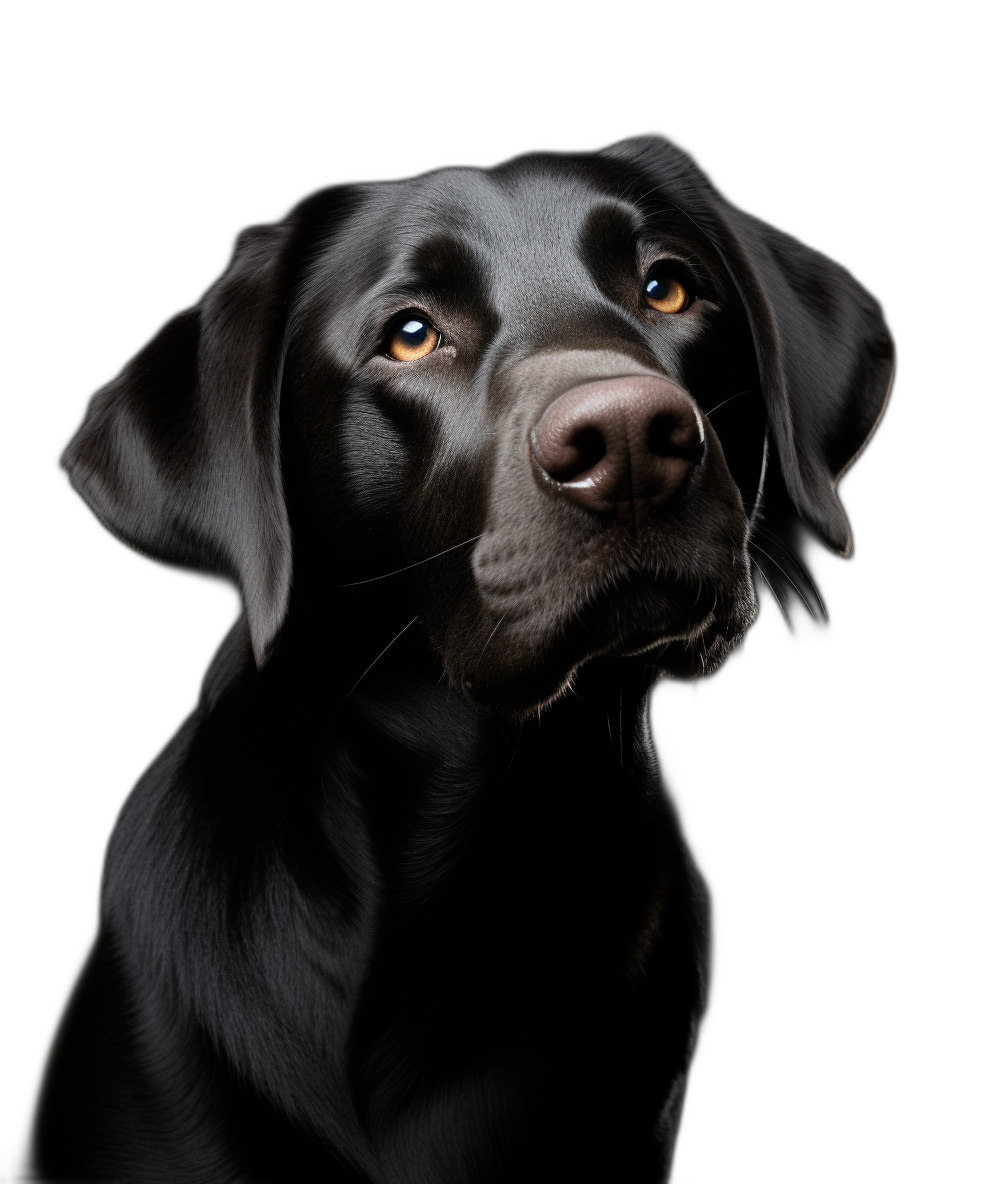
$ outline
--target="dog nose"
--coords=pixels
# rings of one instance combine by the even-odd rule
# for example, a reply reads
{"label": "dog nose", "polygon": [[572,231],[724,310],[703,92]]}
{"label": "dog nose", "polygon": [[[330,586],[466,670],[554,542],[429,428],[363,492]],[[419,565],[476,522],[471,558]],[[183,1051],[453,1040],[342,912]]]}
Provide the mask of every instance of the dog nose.
{"label": "dog nose", "polygon": [[529,434],[529,450],[534,474],[541,485],[599,514],[611,513],[636,527],[650,510],[666,502],[681,487],[704,450],[704,427],[691,397],[669,379],[650,375],[628,375],[585,383],[567,390],[549,405]]}

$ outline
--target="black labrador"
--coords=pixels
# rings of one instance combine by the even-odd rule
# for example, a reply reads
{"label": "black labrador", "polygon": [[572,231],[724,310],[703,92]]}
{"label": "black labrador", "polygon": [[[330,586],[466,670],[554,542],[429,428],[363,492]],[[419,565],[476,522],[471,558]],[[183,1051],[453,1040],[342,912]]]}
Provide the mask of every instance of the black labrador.
{"label": "black labrador", "polygon": [[75,487],[114,534],[151,556],[234,579],[244,611],[212,662],[196,709],[128,798],[108,848],[98,938],[52,1051],[35,1130],[36,1169],[47,1177],[146,1180],[320,1179],[390,1184],[665,1180],[707,987],[708,898],[662,786],[648,730],[648,693],[657,678],[713,672],[755,618],[754,566],[783,602],[790,589],[819,611],[797,551],[802,522],[842,555],[852,543],[835,485],[879,420],[893,373],[893,348],[877,302],[839,266],[728,204],[684,153],[649,137],[588,155],[529,155],[491,170],[449,169],[406,181],[332,188],[306,199],[282,222],[244,232],[228,269],[197,306],[177,316],[95,397],[63,460]]}

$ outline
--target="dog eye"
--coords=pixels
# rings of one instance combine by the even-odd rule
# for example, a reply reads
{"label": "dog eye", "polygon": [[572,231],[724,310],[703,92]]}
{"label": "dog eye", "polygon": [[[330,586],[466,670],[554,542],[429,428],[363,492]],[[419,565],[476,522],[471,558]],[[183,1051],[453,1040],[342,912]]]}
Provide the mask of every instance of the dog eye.
{"label": "dog eye", "polygon": [[394,323],[387,347],[388,356],[397,361],[413,361],[429,354],[440,344],[440,334],[420,313],[411,312],[403,315]]}
{"label": "dog eye", "polygon": [[645,280],[644,290],[645,298],[650,307],[662,313],[678,313],[686,307],[689,298],[686,288],[673,272],[668,263],[657,263],[649,272]]}

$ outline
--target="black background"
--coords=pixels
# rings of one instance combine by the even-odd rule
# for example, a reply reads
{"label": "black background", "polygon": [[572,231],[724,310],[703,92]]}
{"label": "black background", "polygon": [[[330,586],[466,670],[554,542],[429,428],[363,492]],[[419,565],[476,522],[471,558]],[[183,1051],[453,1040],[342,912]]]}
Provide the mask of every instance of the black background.
{"label": "black background", "polygon": [[7,834],[18,877],[14,960],[27,991],[17,1020],[25,1036],[25,1100],[97,925],[104,848],[129,789],[195,706],[205,668],[239,610],[236,593],[156,566],[114,540],[72,491],[59,459],[84,419],[88,402],[177,312],[193,307],[227,267],[240,230],[280,219],[315,189],[344,182],[399,179],[442,166],[488,166],[529,150],[595,150],[635,134],[658,133],[687,150],[728,200],[842,264],[880,301],[898,351],[892,401],[872,442],[839,486],[854,538],[853,560],[834,559],[797,522],[779,485],[772,485],[769,527],[797,557],[768,539],[761,616],[741,652],[705,686],[669,688],[656,705],[655,728],[714,898],[714,985],[675,1159],[685,1180],[735,1178],[740,1170],[767,1169],[778,1179],[820,1179],[935,1165],[950,1146],[961,1168],[970,1150],[955,1100],[971,1082],[957,1055],[967,1039],[948,985],[967,943],[954,858],[964,817],[955,805],[952,711],[945,671],[949,643],[932,641],[936,602],[955,615],[956,544],[948,507],[921,480],[943,398],[940,344],[928,303],[936,299],[935,260],[922,250],[929,180],[922,143],[954,133],[928,82],[895,76],[884,52],[825,71],[754,70],[698,69],[687,83],[667,67],[631,66],[616,81],[599,52],[546,81],[540,65],[435,64],[408,82],[386,63],[361,77],[268,85],[261,70],[214,90],[214,64],[149,78],[141,65],[51,78],[54,100],[21,128],[18,216],[10,232],[25,260],[14,352],[27,360],[14,398],[28,416],[13,445],[19,479],[9,530],[18,554],[12,579],[23,600],[10,649],[27,659],[14,675],[25,708],[11,747],[23,755],[12,798],[25,807],[25,822]]}

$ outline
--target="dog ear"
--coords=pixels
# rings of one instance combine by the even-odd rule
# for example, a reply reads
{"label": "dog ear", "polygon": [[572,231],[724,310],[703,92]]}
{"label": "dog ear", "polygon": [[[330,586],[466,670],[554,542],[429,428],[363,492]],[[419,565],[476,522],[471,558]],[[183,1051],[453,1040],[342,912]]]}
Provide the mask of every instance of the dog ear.
{"label": "dog ear", "polygon": [[289,299],[291,223],[246,230],[239,238],[230,265],[197,306],[173,318],[114,380],[93,396],[84,421],[61,458],[73,485],[103,523],[124,542],[157,559],[229,577],[240,587],[257,664],[264,664],[285,616],[291,579],[292,553],[280,464],[279,405]]}
{"label": "dog ear", "polygon": [[836,483],[863,449],[884,411],[894,372],[894,347],[878,302],[843,268],[815,251],[724,202],[723,253],[745,307],[754,339],[767,413],[788,494],[802,518],[839,554],[850,555],[853,541],[847,518],[836,492]]}
{"label": "dog ear", "polygon": [[649,137],[617,144],[606,154],[641,165],[650,185],[656,178],[662,194],[709,237],[718,250],[744,305],[755,346],[767,416],[788,493],[801,517],[838,553],[850,555],[852,542],[849,524],[836,492],[836,483],[866,444],[884,410],[894,371],[894,347],[878,302],[842,267],[788,236],[733,207],[714,188],[690,158],[663,139]]}

